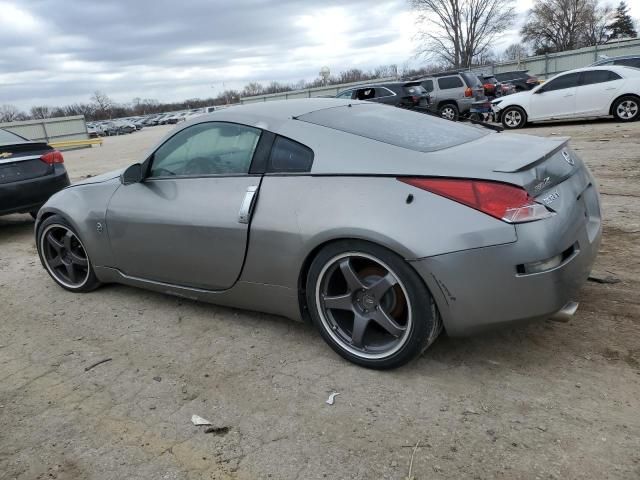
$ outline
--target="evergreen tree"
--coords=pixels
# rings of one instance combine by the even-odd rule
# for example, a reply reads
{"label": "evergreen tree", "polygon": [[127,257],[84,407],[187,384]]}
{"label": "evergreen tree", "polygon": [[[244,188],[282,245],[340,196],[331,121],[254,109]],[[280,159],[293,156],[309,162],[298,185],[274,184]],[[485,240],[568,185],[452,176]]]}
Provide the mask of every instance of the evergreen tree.
{"label": "evergreen tree", "polygon": [[633,19],[629,14],[629,9],[627,4],[623,1],[621,1],[616,10],[613,22],[608,27],[611,32],[609,39],[629,38],[633,38],[637,37],[637,33],[634,27]]}

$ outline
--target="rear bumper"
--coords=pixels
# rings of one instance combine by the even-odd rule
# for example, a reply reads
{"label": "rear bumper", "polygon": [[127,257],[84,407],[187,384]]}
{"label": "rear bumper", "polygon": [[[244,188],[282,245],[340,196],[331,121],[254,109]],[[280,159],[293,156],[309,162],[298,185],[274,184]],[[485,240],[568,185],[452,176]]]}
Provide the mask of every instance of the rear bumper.
{"label": "rear bumper", "polygon": [[[549,219],[516,226],[518,240],[513,243],[446,254],[422,259],[411,263],[429,288],[440,310],[446,330],[452,336],[465,335],[503,325],[547,318],[560,311],[569,302],[576,299],[578,291],[587,279],[598,252],[602,231],[597,193],[594,186],[589,200],[576,202],[570,212]],[[549,259],[564,252],[571,252],[559,266],[543,272],[526,274],[518,273],[518,265]]]}
{"label": "rear bumper", "polygon": [[0,185],[0,215],[15,213],[24,213],[39,209],[51,196],[66,187],[71,185],[64,165],[54,165],[54,173],[32,179]]}

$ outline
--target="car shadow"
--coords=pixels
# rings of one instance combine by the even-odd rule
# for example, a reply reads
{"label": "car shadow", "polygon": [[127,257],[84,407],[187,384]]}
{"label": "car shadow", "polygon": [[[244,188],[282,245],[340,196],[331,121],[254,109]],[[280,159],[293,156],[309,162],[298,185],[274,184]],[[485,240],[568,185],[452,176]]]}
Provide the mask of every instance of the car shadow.
{"label": "car shadow", "polygon": [[613,118],[600,118],[596,119],[569,120],[563,121],[541,122],[539,123],[527,124],[523,130],[530,130],[543,128],[548,127],[576,126],[583,125],[589,125],[610,124],[621,123]]}
{"label": "car shadow", "polygon": [[22,236],[28,232],[32,234],[34,226],[34,221],[29,214],[11,214],[13,215],[0,216],[0,242],[8,241],[18,236]]}

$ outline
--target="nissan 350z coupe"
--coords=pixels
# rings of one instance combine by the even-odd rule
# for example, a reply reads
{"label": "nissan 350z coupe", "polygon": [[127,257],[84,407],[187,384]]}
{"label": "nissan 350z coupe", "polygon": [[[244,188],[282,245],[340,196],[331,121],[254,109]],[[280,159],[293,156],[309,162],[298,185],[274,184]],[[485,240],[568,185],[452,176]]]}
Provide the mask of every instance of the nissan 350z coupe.
{"label": "nissan 350z coupe", "polygon": [[599,198],[593,176],[565,140],[493,132],[383,105],[335,99],[311,99],[238,106],[202,116],[175,129],[139,162],[122,171],[98,176],[76,184],[54,195],[39,212],[36,225],[37,248],[45,269],[60,286],[74,292],[89,292],[103,283],[115,282],[214,303],[311,320],[331,348],[348,360],[371,368],[391,368],[405,363],[426,349],[444,328],[449,335],[464,335],[497,325],[573,313],[577,291],[587,278],[602,238]]}

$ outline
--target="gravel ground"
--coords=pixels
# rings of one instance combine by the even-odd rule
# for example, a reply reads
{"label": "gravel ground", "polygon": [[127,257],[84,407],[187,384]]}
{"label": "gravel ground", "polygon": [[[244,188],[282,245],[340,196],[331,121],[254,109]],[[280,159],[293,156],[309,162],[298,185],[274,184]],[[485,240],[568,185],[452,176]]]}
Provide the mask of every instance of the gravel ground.
{"label": "gravel ground", "polygon": [[[626,126],[607,121],[531,128],[523,132],[536,135],[568,135],[599,181],[605,216],[604,238],[596,268],[599,275],[613,275],[622,282],[614,284],[587,283],[580,294],[581,308],[569,323],[545,322],[465,339],[440,338],[420,359],[403,368],[388,372],[367,371],[339,359],[310,327],[273,316],[213,306],[120,286],[107,286],[87,295],[73,295],[56,286],[37,261],[30,216],[12,215],[0,219],[0,479],[317,479],[407,479],[409,472],[418,479],[552,478],[573,479],[640,478],[640,122]],[[144,159],[143,152],[170,129],[157,126],[129,136],[107,138],[103,147],[65,153],[66,164],[74,181]],[[211,433],[190,424],[193,413],[208,419],[219,429]],[[324,403],[329,393],[340,392],[333,407]],[[112,359],[88,371],[84,368],[106,358]]]}

